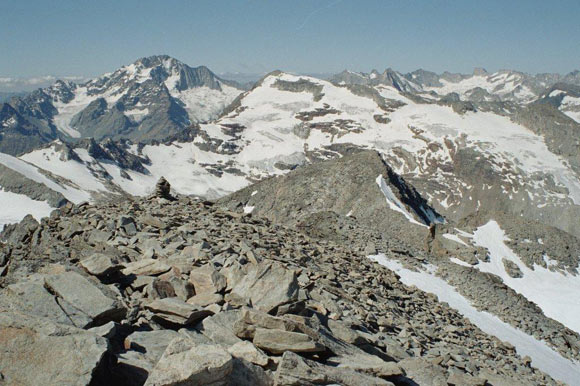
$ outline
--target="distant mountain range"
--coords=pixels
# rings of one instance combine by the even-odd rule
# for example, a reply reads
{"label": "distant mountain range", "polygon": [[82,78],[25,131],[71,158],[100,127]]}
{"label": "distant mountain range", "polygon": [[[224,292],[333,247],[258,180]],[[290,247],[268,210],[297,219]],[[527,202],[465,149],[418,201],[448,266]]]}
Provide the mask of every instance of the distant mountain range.
{"label": "distant mountain range", "polygon": [[441,214],[457,220],[481,208],[515,212],[579,235],[575,222],[580,212],[579,97],[578,74],[529,76],[512,70],[491,74],[479,69],[472,75],[436,74],[421,70],[405,75],[392,70],[367,74],[344,71],[328,81],[276,71],[265,76],[246,92],[238,84],[223,80],[204,67],[192,68],[168,56],[156,56],[142,59],[82,85],[62,81],[2,105],[0,112],[1,135],[0,146],[4,166],[20,172],[25,180],[31,180],[30,173],[21,173],[32,166],[62,186],[57,191],[69,200],[101,198],[111,194],[147,195],[160,175],[169,179],[178,192],[216,198],[272,175],[283,174],[316,158],[332,157],[345,144],[378,150],[396,171],[413,183]]}

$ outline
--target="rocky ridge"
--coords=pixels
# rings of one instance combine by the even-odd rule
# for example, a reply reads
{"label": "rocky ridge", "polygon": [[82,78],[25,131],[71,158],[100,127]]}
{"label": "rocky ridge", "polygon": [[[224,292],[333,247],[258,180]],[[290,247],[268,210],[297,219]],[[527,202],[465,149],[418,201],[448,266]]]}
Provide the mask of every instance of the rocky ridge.
{"label": "rocky ridge", "polygon": [[[553,227],[506,213],[480,211],[457,223],[449,219],[430,222],[428,227],[394,210],[375,182],[378,174],[386,180],[400,181],[403,187],[390,184],[392,191],[415,191],[412,185],[396,175],[390,180],[387,176],[393,171],[376,152],[351,149],[349,154],[339,158],[302,167],[286,175],[273,178],[257,183],[219,200],[219,204],[238,211],[245,210],[280,224],[295,227],[312,236],[351,246],[368,255],[384,253],[414,270],[421,270],[426,263],[437,268],[436,273],[454,287],[477,308],[497,316],[507,323],[547,343],[565,357],[574,360],[579,360],[580,335],[560,322],[546,316],[534,302],[517,293],[496,276],[478,270],[476,265],[487,260],[489,252],[485,248],[474,246],[465,236],[492,219],[499,221],[510,236],[508,243],[522,258],[523,262],[531,269],[536,265],[546,267],[545,254],[553,259],[550,269],[566,274],[576,275],[580,257],[578,238]],[[419,194],[414,201],[405,201],[398,192],[401,205],[410,213],[416,213],[424,202]],[[446,237],[453,233],[463,244]],[[459,259],[463,266],[453,262],[450,258]]]}
{"label": "rocky ridge", "polygon": [[[155,197],[96,206],[67,204],[39,223],[30,217],[2,232],[0,319],[0,371],[6,383],[37,383],[52,379],[74,384],[137,384],[164,385],[184,383],[197,384],[375,384],[379,385],[556,384],[552,379],[531,366],[528,359],[519,357],[511,346],[485,334],[432,295],[404,286],[393,272],[367,259],[366,253],[343,243],[316,237],[240,212],[233,212],[210,202],[182,196],[173,201]],[[44,359],[69,350],[78,359],[73,366]]]}

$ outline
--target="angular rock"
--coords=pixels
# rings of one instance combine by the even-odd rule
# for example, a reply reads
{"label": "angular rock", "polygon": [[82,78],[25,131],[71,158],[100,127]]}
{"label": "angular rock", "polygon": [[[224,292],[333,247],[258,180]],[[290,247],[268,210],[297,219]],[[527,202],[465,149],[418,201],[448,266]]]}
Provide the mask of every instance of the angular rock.
{"label": "angular rock", "polygon": [[300,333],[277,330],[273,330],[261,328],[257,328],[254,335],[253,342],[255,346],[273,354],[281,354],[286,351],[310,353],[317,352],[321,352],[325,351],[325,347],[317,342],[313,341],[308,335]]}
{"label": "angular rock", "polygon": [[208,293],[219,293],[225,289],[227,284],[225,277],[209,264],[203,266],[195,269],[190,272],[189,280],[193,284],[196,294]]}
{"label": "angular rock", "polygon": [[193,324],[210,315],[212,313],[208,311],[187,303],[180,299],[173,297],[175,298],[168,298],[158,299],[144,306],[155,313],[155,318],[162,323],[166,322],[172,325],[177,325],[184,326]]}
{"label": "angular rock", "polygon": [[447,381],[448,385],[455,386],[485,386],[488,381],[484,378],[474,377],[468,374],[458,373],[453,373],[449,375]]}
{"label": "angular rock", "polygon": [[229,385],[244,386],[272,386],[274,383],[273,378],[270,371],[267,372],[259,366],[249,362],[241,358],[234,358],[233,363],[233,369],[229,376],[227,384]]}
{"label": "angular rock", "polygon": [[102,276],[110,274],[124,267],[115,262],[109,256],[102,254],[98,253],[91,256],[80,261],[80,265],[89,273],[96,276]]}
{"label": "angular rock", "polygon": [[87,317],[80,321],[79,325],[69,317],[57,301],[54,295],[49,293],[41,282],[27,281],[29,282],[21,282],[8,286],[0,295],[0,308],[10,309],[15,312],[21,312],[29,315],[48,318],[59,324],[74,325],[81,328],[92,320]]}
{"label": "angular rock", "polygon": [[153,259],[144,259],[126,264],[126,268],[121,271],[125,275],[144,275],[148,276],[153,275],[158,275],[168,271],[172,268],[165,263],[159,260]]}
{"label": "angular rock", "polygon": [[421,358],[408,358],[397,363],[405,372],[407,377],[411,379],[418,384],[427,384],[435,386],[447,386],[447,375],[443,368]]}
{"label": "angular rock", "polygon": [[209,306],[207,305],[222,303],[224,298],[223,295],[209,292],[198,294],[187,299],[187,303],[195,305],[202,307]]}
{"label": "angular rock", "polygon": [[195,345],[190,341],[185,338],[175,338],[168,346],[157,364],[152,371],[145,385],[152,386],[179,385],[226,385],[228,377],[233,369],[233,358],[228,352],[219,346],[211,345]]}
{"label": "angular rock", "polygon": [[26,315],[3,311],[0,314],[0,368],[5,384],[22,385],[62,385],[66,384],[85,385],[90,384],[101,363],[108,346],[106,339],[84,330],[69,326],[60,325],[43,318],[36,318]]}
{"label": "angular rock", "polygon": [[275,385],[289,385],[304,386],[324,385],[339,384],[344,386],[377,385],[394,386],[391,382],[365,374],[357,372],[351,369],[326,366],[316,362],[303,358],[292,352],[285,352],[275,374]]}
{"label": "angular rock", "polygon": [[120,321],[124,316],[126,312],[126,308],[118,301],[106,295],[95,285],[87,279],[76,272],[69,271],[61,274],[49,275],[44,278],[45,284],[52,292],[91,318],[96,325],[105,323],[109,321]]}
{"label": "angular rock", "polygon": [[515,278],[521,278],[523,277],[523,273],[516,263],[512,261],[505,258],[504,259],[503,257],[502,262],[506,271],[510,277]]}
{"label": "angular rock", "polygon": [[238,337],[246,339],[253,339],[257,328],[272,329],[294,332],[298,332],[302,331],[296,322],[285,318],[275,317],[263,312],[251,309],[243,309],[239,320],[237,320],[233,327],[233,331]]}
{"label": "angular rock", "polygon": [[290,302],[296,300],[299,288],[295,272],[287,269],[281,264],[272,262],[249,266],[246,275],[242,276],[237,283],[233,286],[232,293],[250,299],[254,308],[265,312],[269,312],[279,306]]}
{"label": "angular rock", "polygon": [[224,311],[206,318],[196,327],[201,333],[209,338],[215,343],[230,346],[236,344],[242,340],[236,336],[233,331],[233,327],[235,323],[239,318],[239,311],[235,310],[231,310],[229,311]]}
{"label": "angular rock", "polygon": [[266,355],[253,344],[248,341],[241,341],[228,348],[228,352],[235,358],[240,358],[260,366],[264,367],[268,365],[269,359],[267,355]]}

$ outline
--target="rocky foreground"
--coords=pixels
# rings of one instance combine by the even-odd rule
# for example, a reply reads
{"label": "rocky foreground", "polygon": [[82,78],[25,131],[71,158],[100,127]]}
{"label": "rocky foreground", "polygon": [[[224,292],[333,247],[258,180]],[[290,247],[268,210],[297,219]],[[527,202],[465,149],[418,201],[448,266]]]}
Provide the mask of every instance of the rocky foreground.
{"label": "rocky foreground", "polygon": [[174,200],[168,193],[168,185],[160,184],[156,197],[99,206],[67,204],[39,223],[31,217],[3,231],[0,258],[0,378],[5,384],[180,385],[480,385],[557,384],[549,376],[530,366],[529,358],[520,358],[512,346],[484,333],[434,296],[402,284],[393,272],[369,260],[366,251],[288,227],[279,226],[252,215],[226,209],[215,203],[184,197]]}

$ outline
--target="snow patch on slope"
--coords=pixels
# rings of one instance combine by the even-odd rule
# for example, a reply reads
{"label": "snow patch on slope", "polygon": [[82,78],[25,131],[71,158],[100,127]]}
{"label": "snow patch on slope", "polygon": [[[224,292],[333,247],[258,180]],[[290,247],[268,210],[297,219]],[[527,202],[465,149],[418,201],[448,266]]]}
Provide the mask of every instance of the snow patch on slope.
{"label": "snow patch on slope", "polygon": [[[221,85],[222,90],[217,90],[206,87],[201,87],[189,89],[181,91],[175,89],[175,83],[169,77],[166,82],[171,95],[183,103],[190,119],[193,122],[208,121],[217,117],[219,113],[233,101],[242,91],[226,85]],[[168,87],[173,84],[173,88]]]}
{"label": "snow patch on slope", "polygon": [[497,317],[486,312],[478,311],[467,299],[457,292],[455,288],[439,277],[427,271],[412,271],[403,267],[400,262],[388,259],[384,254],[369,256],[369,258],[397,273],[405,285],[414,286],[423,291],[435,294],[441,302],[446,302],[483,331],[513,345],[521,356],[528,355],[532,360],[532,365],[545,372],[554,378],[568,383],[572,385],[577,383],[580,378],[580,364],[570,361],[551,349],[545,342],[540,341],[502,321]]}
{"label": "snow patch on slope", "polygon": [[50,179],[39,171],[43,168],[38,168],[34,165],[23,160],[0,152],[0,163],[9,168],[21,174],[31,180],[45,185],[52,190],[59,192],[72,202],[77,203],[84,201],[88,201],[90,198],[90,194],[85,191],[66,185],[61,185]]}
{"label": "snow patch on slope", "polygon": [[[527,267],[522,261],[504,242],[509,239],[496,221],[492,220],[479,228],[474,232],[473,240],[477,246],[488,248],[490,256],[490,262],[481,262],[475,267],[484,272],[488,272],[499,276],[505,284],[539,306],[545,315],[558,321],[573,330],[580,333],[580,297],[573,295],[580,293],[580,275],[575,276],[571,274],[552,271],[541,266],[535,265],[533,270]],[[507,274],[502,260],[504,258],[516,264],[523,274],[523,278],[513,278]]]}
{"label": "snow patch on slope", "polygon": [[41,218],[49,216],[52,210],[54,210],[47,202],[34,200],[25,195],[4,191],[0,189],[0,201],[2,208],[0,211],[0,232],[6,224],[17,223],[21,221],[26,215],[31,214],[35,219],[40,220]]}

